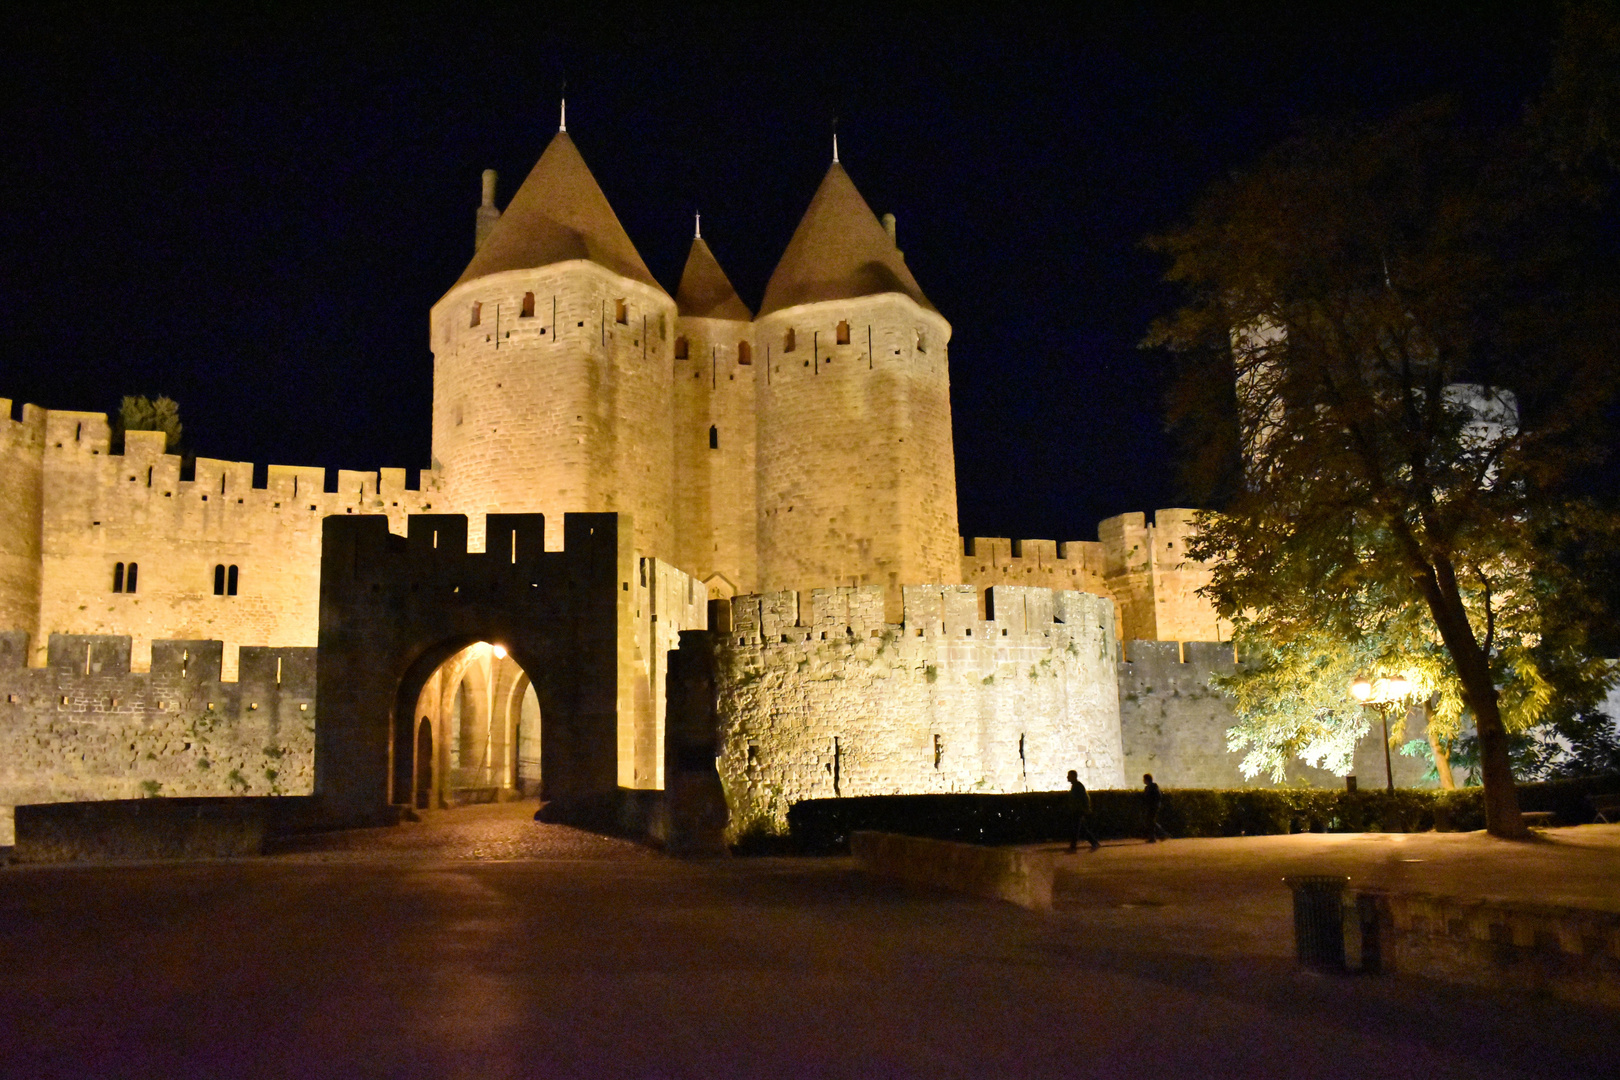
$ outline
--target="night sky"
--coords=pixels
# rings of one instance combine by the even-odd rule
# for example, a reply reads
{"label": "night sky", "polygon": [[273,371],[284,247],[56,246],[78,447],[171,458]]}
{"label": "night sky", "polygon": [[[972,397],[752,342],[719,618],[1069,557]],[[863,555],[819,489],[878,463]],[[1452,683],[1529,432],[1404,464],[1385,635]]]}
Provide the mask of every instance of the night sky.
{"label": "night sky", "polygon": [[167,394],[180,400],[188,448],[201,456],[339,468],[428,465],[431,377],[426,313],[469,261],[481,169],[500,170],[502,207],[556,130],[558,90],[566,76],[570,133],[653,273],[673,293],[699,209],[707,242],[752,308],[827,165],[835,117],[844,165],[875,211],[897,214],[900,245],[925,292],[954,327],[950,365],[963,533],[1087,540],[1103,516],[1182,503],[1161,416],[1168,361],[1135,347],[1150,320],[1177,301],[1140,238],[1178,223],[1200,190],[1312,117],[1374,116],[1441,91],[1475,109],[1510,117],[1543,79],[1557,16],[1550,4],[1488,13],[1424,3],[1321,12],[1297,5],[1233,16],[1148,6],[1128,15],[1033,7],[941,16],[942,6],[817,6],[814,18],[786,19],[721,5],[691,13],[582,3],[509,10],[464,5],[456,15],[356,14],[279,5],[251,15],[229,5],[167,6],[160,15],[108,17],[100,7],[9,5],[0,34],[0,396],[66,409],[114,410],[123,393]]}

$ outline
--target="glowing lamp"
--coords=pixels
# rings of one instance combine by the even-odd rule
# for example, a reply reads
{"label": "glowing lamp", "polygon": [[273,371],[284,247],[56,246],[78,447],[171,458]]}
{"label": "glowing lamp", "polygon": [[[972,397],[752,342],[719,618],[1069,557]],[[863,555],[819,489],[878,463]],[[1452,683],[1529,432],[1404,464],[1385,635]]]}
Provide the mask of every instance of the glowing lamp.
{"label": "glowing lamp", "polygon": [[1371,682],[1365,678],[1359,678],[1351,684],[1350,690],[1353,697],[1362,702],[1368,701],[1373,692],[1373,687]]}
{"label": "glowing lamp", "polygon": [[494,644],[492,648],[493,655],[498,659],[504,659],[507,655],[507,650],[501,644]]}

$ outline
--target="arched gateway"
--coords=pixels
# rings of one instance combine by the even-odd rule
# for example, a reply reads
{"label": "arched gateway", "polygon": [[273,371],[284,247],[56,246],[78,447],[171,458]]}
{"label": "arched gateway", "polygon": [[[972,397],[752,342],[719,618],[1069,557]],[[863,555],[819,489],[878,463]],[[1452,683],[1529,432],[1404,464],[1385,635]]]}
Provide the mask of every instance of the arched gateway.
{"label": "arched gateway", "polygon": [[[543,515],[488,515],[485,553],[467,552],[468,519],[460,515],[412,515],[404,538],[391,534],[382,516],[331,516],[324,521],[317,690],[315,789],[329,815],[346,822],[387,819],[393,806],[445,805],[458,790],[523,788],[533,780],[547,800],[601,795],[622,788],[662,788],[665,655],[682,630],[705,626],[705,590],[671,566],[632,553],[628,523],[616,514],[566,514],[563,551],[545,552]],[[434,714],[431,685],[458,657],[466,661],[454,692],[485,693],[484,713],[473,700],[460,705],[440,694]],[[526,707],[544,728],[525,733],[520,719]],[[472,724],[485,723],[484,732],[459,728],[463,707]],[[463,677],[486,660],[480,678]]]}

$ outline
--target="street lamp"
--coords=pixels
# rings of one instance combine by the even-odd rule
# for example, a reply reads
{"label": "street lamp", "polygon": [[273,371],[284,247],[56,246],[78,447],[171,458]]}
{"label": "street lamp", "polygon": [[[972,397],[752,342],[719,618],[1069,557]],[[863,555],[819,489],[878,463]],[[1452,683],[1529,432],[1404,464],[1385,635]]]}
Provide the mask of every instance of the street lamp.
{"label": "street lamp", "polygon": [[1394,786],[1388,734],[1387,711],[1391,705],[1404,701],[1412,692],[1412,683],[1404,677],[1398,675],[1393,677],[1370,680],[1364,676],[1357,678],[1350,686],[1352,696],[1363,705],[1372,705],[1378,709],[1382,725],[1387,787],[1389,792],[1394,793]]}

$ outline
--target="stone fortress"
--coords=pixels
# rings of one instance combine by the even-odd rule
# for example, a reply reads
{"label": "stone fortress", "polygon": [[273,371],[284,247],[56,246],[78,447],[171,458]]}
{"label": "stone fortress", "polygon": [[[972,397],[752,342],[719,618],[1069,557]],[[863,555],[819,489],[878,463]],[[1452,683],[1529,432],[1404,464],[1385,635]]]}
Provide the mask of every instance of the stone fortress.
{"label": "stone fortress", "polygon": [[[1228,634],[1198,593],[1208,571],[1183,555],[1193,511],[1124,515],[1102,522],[1096,542],[959,537],[947,362],[952,327],[927,299],[896,244],[894,217],[877,218],[835,156],[768,284],[758,313],[744,305],[699,232],[673,297],[652,277],[563,126],[502,212],[486,172],[472,261],[429,313],[434,369],[431,466],[357,473],[168,455],[162,433],[129,431],[115,448],[106,415],[0,402],[0,630],[0,807],[27,801],[319,790],[314,646],[324,638],[322,552],[335,517],[379,520],[399,539],[424,515],[465,515],[444,537],[464,554],[486,552],[495,515],[545,515],[544,551],[559,552],[577,515],[617,514],[621,546],[616,782],[623,788],[662,789],[665,656],[683,631],[711,628],[718,665],[722,774],[735,821],[780,825],[788,803],[803,797],[918,791],[1055,789],[1071,766],[1091,785],[1120,786],[1148,767],[1169,783],[1240,784],[1218,707],[1185,721],[1176,700],[1230,657]],[[454,653],[402,691],[383,800],[426,807],[547,790],[544,717],[534,682],[499,640],[460,640]],[[1130,672],[1146,642],[1158,671],[1175,654],[1159,689]]]}

